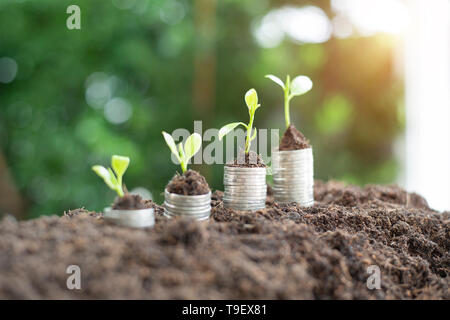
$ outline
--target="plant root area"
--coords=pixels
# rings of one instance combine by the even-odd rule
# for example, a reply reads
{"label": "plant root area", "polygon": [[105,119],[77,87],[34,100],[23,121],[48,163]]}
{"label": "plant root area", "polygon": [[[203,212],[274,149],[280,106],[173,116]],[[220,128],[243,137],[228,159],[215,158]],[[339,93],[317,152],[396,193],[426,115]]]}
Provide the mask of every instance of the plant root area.
{"label": "plant root area", "polygon": [[[156,206],[156,226],[152,229],[130,229],[108,224],[102,218],[102,214],[79,209],[66,212],[62,217],[54,216],[19,222],[7,216],[0,222],[0,299],[82,299],[367,299],[449,299],[450,251],[449,212],[439,213],[430,209],[423,198],[394,186],[369,186],[361,188],[332,181],[327,183],[315,182],[315,205],[309,208],[275,204],[269,193],[266,209],[245,213],[223,208],[222,192],[216,191],[213,195],[211,220],[204,222],[182,219],[167,220],[162,215],[162,207]],[[76,265],[80,268],[81,290],[69,290],[66,283],[71,274],[65,273],[68,265]],[[380,289],[369,289],[367,283],[373,272],[368,272],[368,266],[378,266],[380,270]]]}

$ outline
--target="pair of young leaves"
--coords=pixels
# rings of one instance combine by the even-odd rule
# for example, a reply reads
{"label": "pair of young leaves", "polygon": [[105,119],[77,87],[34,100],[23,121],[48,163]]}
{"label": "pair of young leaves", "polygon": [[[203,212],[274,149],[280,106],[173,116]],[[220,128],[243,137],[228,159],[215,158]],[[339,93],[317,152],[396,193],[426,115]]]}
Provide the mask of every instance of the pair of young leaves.
{"label": "pair of young leaves", "polygon": [[313,84],[309,77],[301,75],[296,77],[291,81],[288,74],[285,83],[277,77],[273,75],[266,75],[266,77],[279,85],[283,89],[284,93],[284,102],[285,116],[286,128],[288,128],[291,124],[290,120],[289,103],[291,99],[295,96],[303,95],[312,89]]}
{"label": "pair of young leaves", "polygon": [[178,149],[174,140],[171,135],[163,131],[162,133],[167,145],[171,151],[176,157],[180,164],[182,168],[182,173],[186,172],[189,161],[199,150],[201,146],[202,142],[202,138],[198,133],[194,133],[187,138],[183,148],[182,142],[178,144]]}
{"label": "pair of young leaves", "polygon": [[108,187],[117,192],[118,196],[123,198],[124,194],[122,183],[122,178],[130,163],[130,158],[123,156],[113,155],[111,161],[111,165],[112,169],[110,168],[106,169],[106,168],[100,165],[96,165],[91,168],[96,174],[102,178]]}
{"label": "pair of young leaves", "polygon": [[308,92],[312,88],[313,84],[309,77],[301,75],[296,77],[291,81],[289,75],[287,75],[286,83],[277,77],[273,75],[266,75],[265,77],[271,80],[279,85],[284,91],[288,92],[288,96],[291,98],[295,96],[303,95]]}

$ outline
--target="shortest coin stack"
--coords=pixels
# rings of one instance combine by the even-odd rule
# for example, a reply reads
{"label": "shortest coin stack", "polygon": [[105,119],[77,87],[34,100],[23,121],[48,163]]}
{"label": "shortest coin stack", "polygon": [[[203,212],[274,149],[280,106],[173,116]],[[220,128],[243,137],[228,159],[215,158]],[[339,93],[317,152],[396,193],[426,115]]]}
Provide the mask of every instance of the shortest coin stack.
{"label": "shortest coin stack", "polygon": [[165,208],[164,213],[166,217],[170,218],[178,216],[192,217],[198,220],[205,220],[209,218],[211,210],[211,192],[201,195],[181,195],[169,192],[165,188],[165,199],[164,206]]}
{"label": "shortest coin stack", "polygon": [[266,195],[267,191],[266,178],[266,168],[257,167],[253,168],[245,167],[240,167],[224,166],[224,194],[223,199],[225,207],[237,210],[256,210],[265,208]]}
{"label": "shortest coin stack", "polygon": [[155,223],[154,209],[152,208],[133,210],[114,210],[110,208],[105,208],[103,218],[107,221],[117,225],[128,227],[138,228],[142,228],[153,227]]}
{"label": "shortest coin stack", "polygon": [[314,204],[314,192],[313,188],[314,184],[313,169],[313,157],[312,148],[288,151],[275,151],[272,153],[273,169],[273,180],[274,182],[273,189],[275,201],[282,203],[296,202],[302,206],[310,206]]}

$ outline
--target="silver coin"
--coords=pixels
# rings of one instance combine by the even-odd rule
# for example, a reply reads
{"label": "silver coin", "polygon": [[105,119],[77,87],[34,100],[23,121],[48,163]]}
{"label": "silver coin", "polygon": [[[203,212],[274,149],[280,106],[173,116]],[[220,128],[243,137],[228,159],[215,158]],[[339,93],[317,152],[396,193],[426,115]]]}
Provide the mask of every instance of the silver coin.
{"label": "silver coin", "polygon": [[263,167],[240,167],[224,166],[224,171],[227,172],[246,172],[256,174],[266,172],[267,168]]}
{"label": "silver coin", "polygon": [[259,180],[253,179],[238,178],[232,179],[227,179],[229,178],[224,179],[224,184],[227,185],[236,185],[257,186],[266,183],[266,181],[265,177],[262,179],[257,179]]}
{"label": "silver coin", "polygon": [[264,185],[254,186],[248,187],[250,186],[232,185],[225,185],[227,191],[239,192],[246,193],[262,193],[266,192],[267,188],[267,186],[265,183]]}
{"label": "silver coin", "polygon": [[[179,215],[173,214],[165,210],[164,212],[164,216],[169,219],[177,217],[181,217],[183,215]],[[199,216],[191,217],[199,221],[204,221],[209,219],[210,217],[210,215],[206,215],[202,216]]]}
{"label": "silver coin", "polygon": [[110,208],[105,208],[103,216],[104,220],[117,225],[129,227],[140,228],[151,227],[155,224],[154,209],[152,208],[141,209],[135,210],[114,210]]}
{"label": "silver coin", "polygon": [[251,211],[255,210],[264,209],[265,207],[265,203],[251,204],[233,203],[225,203],[224,201],[224,205],[228,208],[244,211]]}

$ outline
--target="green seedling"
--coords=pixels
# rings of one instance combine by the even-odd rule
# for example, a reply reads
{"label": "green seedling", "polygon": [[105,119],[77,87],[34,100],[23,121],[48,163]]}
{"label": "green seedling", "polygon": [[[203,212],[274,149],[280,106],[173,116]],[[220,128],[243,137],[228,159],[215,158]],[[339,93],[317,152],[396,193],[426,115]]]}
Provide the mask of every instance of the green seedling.
{"label": "green seedling", "polygon": [[124,193],[122,183],[122,178],[130,163],[130,158],[123,156],[113,155],[111,161],[111,165],[112,169],[110,168],[106,169],[106,168],[100,165],[96,165],[91,168],[97,175],[101,177],[109,188],[117,192],[119,197],[123,197]]}
{"label": "green seedling", "polygon": [[238,126],[241,125],[247,129],[247,132],[245,144],[245,153],[248,154],[250,150],[251,145],[251,141],[255,139],[257,134],[256,127],[252,135],[254,117],[256,110],[261,106],[258,103],[258,98],[257,93],[255,89],[251,89],[246,92],[245,97],[245,102],[249,110],[250,120],[248,124],[241,122],[237,122],[228,124],[224,126],[220,129],[218,135],[220,141],[223,137],[234,129]]}
{"label": "green seedling", "polygon": [[162,131],[163,136],[171,152],[175,155],[181,166],[183,174],[187,171],[187,166],[190,160],[199,150],[201,146],[202,142],[202,138],[198,133],[194,133],[187,138],[183,149],[182,143],[178,143],[178,149],[172,136],[166,132]]}
{"label": "green seedling", "polygon": [[283,81],[277,77],[273,75],[266,75],[265,77],[271,80],[283,88],[284,94],[284,105],[285,115],[286,129],[291,125],[290,116],[290,110],[289,112],[290,104],[290,100],[295,96],[299,96],[304,94],[311,90],[313,84],[309,77],[301,75],[296,77],[291,81],[289,75],[287,75],[286,82],[287,83],[283,83]]}

